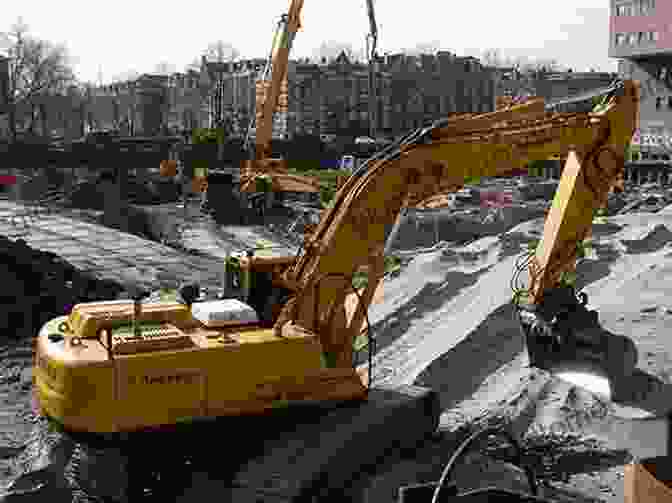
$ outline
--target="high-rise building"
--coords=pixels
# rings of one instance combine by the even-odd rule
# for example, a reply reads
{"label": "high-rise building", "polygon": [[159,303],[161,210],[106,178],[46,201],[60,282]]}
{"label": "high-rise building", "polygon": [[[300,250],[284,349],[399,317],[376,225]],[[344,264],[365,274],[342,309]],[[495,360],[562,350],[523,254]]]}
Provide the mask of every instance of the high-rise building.
{"label": "high-rise building", "polygon": [[672,132],[672,3],[668,0],[611,0],[609,57],[619,58],[619,73],[622,78],[639,81],[641,95],[639,133],[667,136]]}

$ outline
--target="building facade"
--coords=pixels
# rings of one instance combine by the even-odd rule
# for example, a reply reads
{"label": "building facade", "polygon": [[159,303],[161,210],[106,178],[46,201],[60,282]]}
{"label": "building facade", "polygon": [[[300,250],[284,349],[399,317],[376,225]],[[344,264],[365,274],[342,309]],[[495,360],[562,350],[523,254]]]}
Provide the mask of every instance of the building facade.
{"label": "building facade", "polygon": [[178,73],[170,75],[158,75],[144,74],[133,80],[113,83],[90,89],[87,111],[87,121],[91,129],[115,129],[125,135],[138,136],[151,136],[168,132],[175,132],[201,127],[207,127],[208,111],[203,100],[199,73],[193,71],[186,73]]}
{"label": "building facade", "polygon": [[541,97],[547,102],[553,102],[565,98],[574,97],[598,89],[608,87],[618,75],[614,73],[602,72],[574,72],[570,71],[560,72],[532,72],[522,73],[513,68],[497,68],[497,96],[534,97]]}
{"label": "building facade", "polygon": [[669,135],[672,130],[672,3],[664,0],[611,0],[609,56],[619,59],[619,75],[623,78],[639,81],[641,97],[638,135]]}
{"label": "building facade", "polygon": [[[87,120],[94,129],[120,129],[123,134],[152,135],[166,128],[173,130],[223,126],[237,134],[244,135],[252,122],[252,135],[266,61],[262,58],[243,61],[216,63],[203,60],[200,72],[167,76],[144,75],[132,81],[115,83],[92,89]],[[446,51],[433,55],[409,56],[401,54],[382,56],[376,64],[375,130],[385,136],[394,136],[454,113],[486,112],[494,109],[496,92],[495,73],[473,57],[458,57]],[[312,63],[306,60],[290,61],[278,109],[274,117],[273,133],[276,138],[290,138],[297,134],[338,134],[348,132],[365,135],[369,129],[369,104],[368,65],[350,60],[344,53],[334,60]]]}
{"label": "building facade", "polygon": [[[375,128],[381,135],[394,136],[452,113],[467,112],[484,112],[493,110],[495,96],[494,73],[480,64],[476,58],[459,58],[445,51],[436,55],[408,56],[402,54],[383,57],[377,62],[375,74],[376,92]],[[344,53],[334,60],[316,63],[305,60],[294,60],[289,62],[286,81],[274,122],[274,136],[288,138],[298,134],[338,134],[346,131],[364,135],[370,129],[369,108],[368,65],[350,60]],[[211,98],[211,109],[229,116],[234,131],[245,131],[254,114],[257,103],[255,97],[264,68],[265,60],[252,60],[231,64],[220,72],[208,71],[208,81],[212,97],[219,96],[218,101]]]}
{"label": "building facade", "polygon": [[201,73],[201,77],[208,114],[208,123],[210,127],[221,125],[231,129],[235,134],[244,135],[250,123],[254,119],[256,98],[256,83],[261,78],[265,65],[265,59],[254,59],[240,61],[219,63],[203,61]]}

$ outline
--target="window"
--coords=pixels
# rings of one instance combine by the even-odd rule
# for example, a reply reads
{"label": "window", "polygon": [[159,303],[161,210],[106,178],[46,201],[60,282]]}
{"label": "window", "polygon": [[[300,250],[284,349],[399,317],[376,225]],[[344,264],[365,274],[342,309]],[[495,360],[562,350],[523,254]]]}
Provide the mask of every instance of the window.
{"label": "window", "polygon": [[635,45],[636,41],[636,33],[628,33],[627,36],[627,44],[630,45]]}
{"label": "window", "polygon": [[637,14],[643,16],[652,15],[655,10],[655,0],[640,0],[638,4]]}
{"label": "window", "polygon": [[615,44],[616,46],[620,46],[624,45],[625,41],[625,34],[621,33],[616,33],[615,38]]}
{"label": "window", "polygon": [[651,39],[653,42],[657,42],[659,39],[659,33],[660,32],[655,31],[651,32]]}
{"label": "window", "polygon": [[660,110],[660,109],[662,106],[662,98],[660,97],[656,97],[656,105],[655,103],[656,110]]}
{"label": "window", "polygon": [[632,3],[624,3],[616,6],[615,11],[615,16],[628,16],[639,15],[643,7],[641,2],[645,2],[648,0],[641,0],[636,5]]}
{"label": "window", "polygon": [[637,35],[637,42],[638,44],[642,44],[645,43],[648,36],[646,32],[638,32]]}
{"label": "window", "polygon": [[668,96],[667,104],[667,108],[670,109],[672,109],[672,96]]}

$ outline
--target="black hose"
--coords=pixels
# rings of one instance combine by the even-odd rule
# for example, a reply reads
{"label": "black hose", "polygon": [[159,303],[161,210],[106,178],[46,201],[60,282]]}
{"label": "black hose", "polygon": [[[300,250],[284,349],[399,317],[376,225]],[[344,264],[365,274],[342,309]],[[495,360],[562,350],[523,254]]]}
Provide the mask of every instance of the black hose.
{"label": "black hose", "polygon": [[513,444],[516,451],[516,465],[521,468],[525,472],[532,495],[536,496],[538,493],[538,487],[534,473],[528,466],[523,466],[522,459],[522,450],[520,444],[513,433],[508,428],[500,426],[496,427],[486,427],[472,434],[460,444],[451,457],[445,467],[433,494],[432,503],[439,503],[439,499],[441,492],[441,488],[451,473],[457,460],[467,452],[467,448],[477,439],[488,434],[497,434],[505,436]]}

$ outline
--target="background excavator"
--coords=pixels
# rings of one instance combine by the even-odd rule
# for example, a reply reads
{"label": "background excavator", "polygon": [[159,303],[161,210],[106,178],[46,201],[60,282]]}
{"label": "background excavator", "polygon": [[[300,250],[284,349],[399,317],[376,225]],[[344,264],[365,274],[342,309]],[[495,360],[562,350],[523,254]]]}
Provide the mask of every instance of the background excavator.
{"label": "background excavator", "polygon": [[[631,372],[637,360],[634,346],[604,336],[594,315],[571,289],[561,285],[562,273],[575,268],[578,245],[590,230],[594,210],[603,207],[614,183],[623,171],[625,151],[637,124],[639,100],[637,85],[629,80],[612,85],[597,113],[557,113],[547,110],[542,99],[484,114],[455,116],[413,132],[372,157],[347,179],[296,256],[267,256],[250,249],[227,262],[231,288],[227,299],[198,301],[197,284],[180,288],[180,302],[111,301],[75,305],[69,314],[44,324],[37,337],[34,377],[35,396],[43,414],[74,435],[84,438],[128,438],[155,428],[226,416],[266,417],[279,408],[291,410],[307,404],[333,407],[312,424],[299,427],[265,446],[262,455],[239,470],[236,488],[250,492],[271,491],[291,502],[325,488],[343,487],[366,465],[375,464],[399,446],[413,446],[438,427],[440,409],[435,392],[413,386],[387,390],[371,380],[371,350],[368,365],[355,368],[353,342],[368,326],[367,309],[384,275],[384,249],[391,228],[402,208],[420,205],[434,194],[459,190],[467,177],[506,176],[533,160],[559,154],[567,159],[540,241],[528,264],[530,283],[526,302],[520,302],[520,318],[532,364],[549,369],[561,359],[600,367],[616,381]],[[352,275],[364,269],[368,271],[368,286],[353,292]],[[230,447],[237,439],[227,436]],[[269,417],[263,431],[273,424]]]}
{"label": "background excavator", "polygon": [[[256,112],[254,124],[256,131],[256,144],[254,158],[245,161],[242,168],[240,187],[242,192],[280,192],[284,191],[299,192],[319,192],[319,183],[315,178],[288,174],[287,160],[272,157],[271,143],[273,134],[273,120],[280,101],[287,101],[287,70],[291,48],[296,34],[300,27],[300,15],[304,0],[292,0],[287,14],[282,16],[275,34],[270,55],[262,77],[257,83]],[[251,123],[245,141],[245,147],[249,147],[252,128]]]}

